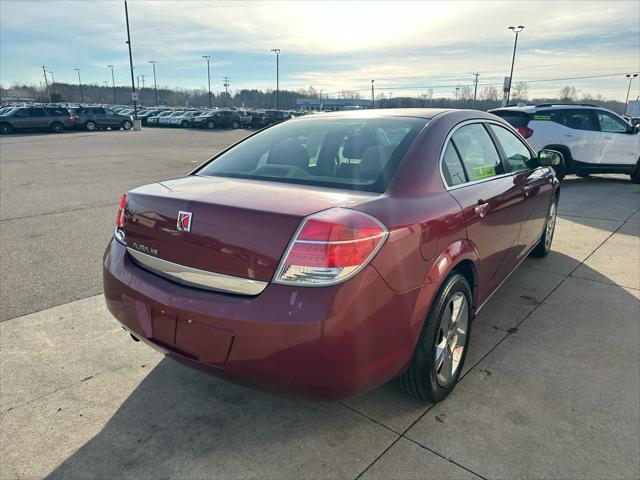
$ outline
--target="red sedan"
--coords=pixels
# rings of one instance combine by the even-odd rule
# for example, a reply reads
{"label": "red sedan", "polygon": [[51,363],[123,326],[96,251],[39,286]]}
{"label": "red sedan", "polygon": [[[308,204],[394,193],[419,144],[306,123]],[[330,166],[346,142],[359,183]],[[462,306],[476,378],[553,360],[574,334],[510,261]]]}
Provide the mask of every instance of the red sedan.
{"label": "red sedan", "polygon": [[444,399],[456,384],[465,359],[474,316],[507,277],[529,255],[543,256],[550,252],[560,188],[551,167],[561,162],[561,155],[548,149],[536,154],[511,126],[496,116],[477,111],[422,109],[398,109],[334,113],[298,118],[263,130],[232,146],[184,177],[136,188],[122,197],[115,234],[104,255],[104,288],[108,308],[136,340],[143,340],[171,357],[231,380],[280,393],[319,399],[339,399],[372,389],[399,375],[400,388],[415,398],[434,402]]}

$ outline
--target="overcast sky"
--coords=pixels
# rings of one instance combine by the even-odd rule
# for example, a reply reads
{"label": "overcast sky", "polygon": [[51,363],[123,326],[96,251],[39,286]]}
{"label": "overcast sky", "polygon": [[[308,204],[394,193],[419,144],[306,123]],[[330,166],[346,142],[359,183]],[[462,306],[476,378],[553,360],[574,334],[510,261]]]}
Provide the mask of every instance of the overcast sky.
{"label": "overcast sky", "polygon": [[[471,84],[473,72],[480,72],[479,83],[500,85],[509,72],[514,36],[507,26],[523,24],[525,28],[520,36],[513,81],[528,81],[530,97],[552,95],[565,85],[573,85],[582,93],[601,94],[608,98],[625,99],[627,83],[623,73],[640,71],[640,2],[636,0],[583,1],[415,2],[245,2],[129,0],[129,10],[135,74],[145,74],[146,86],[153,84],[150,60],[156,60],[159,85],[206,88],[206,62],[201,55],[212,55],[212,91],[224,90],[222,76],[229,76],[232,88],[275,88],[275,56],[268,50],[280,47],[280,88],[316,88],[328,93],[346,89],[367,91],[373,78],[379,92],[418,95],[433,86],[435,95],[450,95],[457,85]],[[42,65],[53,71],[57,82],[78,82],[74,68],[80,68],[84,83],[101,83],[112,80],[107,64],[114,64],[117,85],[130,85],[123,1],[115,0],[71,1],[57,0],[0,0],[0,81],[5,87],[16,81],[36,84],[42,80]],[[594,79],[543,81],[551,79],[609,74],[613,76]],[[640,96],[640,81],[635,80],[630,97]]]}

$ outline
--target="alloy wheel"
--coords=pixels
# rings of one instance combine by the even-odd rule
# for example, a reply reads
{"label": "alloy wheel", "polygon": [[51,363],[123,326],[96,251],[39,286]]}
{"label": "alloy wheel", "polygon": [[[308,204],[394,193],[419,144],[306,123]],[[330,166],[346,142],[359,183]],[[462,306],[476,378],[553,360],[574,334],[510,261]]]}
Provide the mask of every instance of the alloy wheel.
{"label": "alloy wheel", "polygon": [[468,318],[468,304],[466,296],[458,290],[449,300],[442,314],[436,340],[435,356],[436,378],[440,387],[445,387],[449,386],[455,377],[460,366],[467,340]]}

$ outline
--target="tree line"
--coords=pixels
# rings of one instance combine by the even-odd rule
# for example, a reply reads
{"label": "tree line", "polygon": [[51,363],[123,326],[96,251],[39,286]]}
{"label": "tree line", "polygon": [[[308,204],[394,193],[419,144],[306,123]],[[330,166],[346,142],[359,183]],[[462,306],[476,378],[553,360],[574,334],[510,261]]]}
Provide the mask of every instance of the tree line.
{"label": "tree line", "polygon": [[[89,84],[82,85],[82,93],[78,84],[59,83],[49,84],[49,90],[31,85],[15,83],[6,89],[0,84],[0,101],[48,102],[50,94],[52,103],[71,103],[104,104],[133,105],[130,87]],[[472,108],[487,110],[499,107],[502,101],[502,92],[494,86],[485,86],[476,91],[470,86],[461,86],[444,96],[435,96],[433,89],[428,89],[424,92],[413,96],[393,96],[392,92],[378,91],[375,101],[377,108],[403,108],[426,107],[449,108]],[[307,89],[289,90],[280,90],[278,96],[274,90],[243,89],[230,93],[222,92],[211,95],[211,106],[221,108],[230,107],[268,109],[276,108],[277,103],[283,109],[297,109],[296,100],[302,98],[319,98],[320,91],[312,87]],[[542,103],[551,102],[574,103],[581,102],[599,105],[622,114],[624,110],[624,103],[612,100],[608,100],[601,95],[584,94],[579,96],[575,87],[570,85],[562,87],[554,98],[530,98],[527,82],[518,82],[513,85],[510,97],[510,103]],[[205,89],[195,89],[162,87],[157,90],[158,105],[172,107],[207,107],[209,103],[209,95]],[[156,106],[156,91],[152,88],[146,87],[139,90],[139,104],[145,106]],[[370,95],[361,95],[359,91],[344,90],[330,94],[332,98],[368,100]],[[326,93],[322,98],[327,99]]]}

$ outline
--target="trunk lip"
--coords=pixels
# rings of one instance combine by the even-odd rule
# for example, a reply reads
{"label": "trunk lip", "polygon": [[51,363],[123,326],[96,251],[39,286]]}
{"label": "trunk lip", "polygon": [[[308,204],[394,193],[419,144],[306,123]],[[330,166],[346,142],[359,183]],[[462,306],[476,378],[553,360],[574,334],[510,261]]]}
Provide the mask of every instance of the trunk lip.
{"label": "trunk lip", "polygon": [[259,295],[267,286],[269,282],[240,277],[189,267],[146,254],[127,246],[128,253],[137,265],[160,276],[177,283],[192,287],[232,294],[254,296]]}

